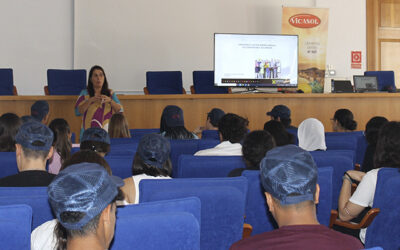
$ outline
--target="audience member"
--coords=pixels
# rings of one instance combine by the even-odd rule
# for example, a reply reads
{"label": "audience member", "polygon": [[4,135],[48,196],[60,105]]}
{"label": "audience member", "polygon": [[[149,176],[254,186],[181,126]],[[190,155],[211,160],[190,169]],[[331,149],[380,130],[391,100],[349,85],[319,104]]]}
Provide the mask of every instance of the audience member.
{"label": "audience member", "polygon": [[12,113],[4,113],[0,118],[0,152],[15,152],[16,148],[15,147],[15,137],[22,123],[22,121],[16,114]]}
{"label": "audience member", "polygon": [[324,151],[327,149],[325,141],[325,133],[323,124],[318,120],[314,118],[309,118],[305,120],[299,125],[298,131],[298,135],[299,147],[305,150],[310,151],[315,151],[320,150]]}
{"label": "audience member", "polygon": [[131,138],[131,136],[128,123],[125,117],[122,113],[116,113],[114,114],[113,114],[110,120],[109,127],[108,131],[110,138]]}
{"label": "audience member", "polygon": [[111,176],[107,173],[103,167],[98,164],[86,162],[69,166],[58,174],[48,188],[49,202],[56,217],[58,222],[55,231],[62,234],[57,234],[57,249],[108,249],[114,235],[116,218],[116,200],[120,199],[119,191],[119,187],[123,186],[123,182],[119,177]]}
{"label": "audience member", "polygon": [[37,120],[30,115],[25,115],[21,117],[22,123],[31,122],[31,121],[35,121]]}
{"label": "audience member", "polygon": [[61,165],[66,159],[70,157],[71,149],[72,149],[71,134],[70,128],[68,122],[64,119],[58,118],[50,121],[49,127],[52,131],[54,135],[53,145],[54,149],[54,154],[49,160],[49,173],[58,174],[59,170],[60,172]]}
{"label": "audience member", "polygon": [[332,118],[333,126],[333,131],[336,132],[345,132],[354,131],[357,127],[357,123],[354,119],[353,114],[350,110],[346,109],[338,109],[335,113],[333,119]]}
{"label": "audience member", "polygon": [[101,156],[104,157],[110,150],[110,138],[108,134],[104,129],[97,127],[94,127],[86,129],[82,135],[80,146],[80,150],[91,150],[97,153]]}
{"label": "audience member", "polygon": [[240,144],[244,137],[247,133],[248,129],[248,120],[237,115],[236,114],[228,113],[221,118],[218,124],[218,130],[220,135],[221,143],[213,148],[198,151],[194,154],[198,156],[207,155],[212,156],[235,155],[242,156],[242,145]]}
{"label": "audience member", "polygon": [[198,134],[202,133],[203,130],[218,130],[218,123],[221,118],[225,115],[225,112],[222,110],[218,108],[213,108],[207,115],[207,119],[204,127],[200,127],[195,130],[194,133]]}
{"label": "audience member", "polygon": [[276,146],[282,146],[290,144],[294,144],[294,136],[290,133],[289,133],[281,122],[276,120],[270,120],[264,124],[264,130],[268,132],[273,136]]}
{"label": "audience member", "polygon": [[49,121],[49,115],[50,117],[49,109],[49,105],[47,101],[43,100],[38,100],[40,101],[36,101],[31,107],[31,115],[35,120],[44,124],[45,125],[47,125]]}
{"label": "audience member", "polygon": [[183,111],[180,107],[173,105],[169,105],[164,108],[162,114],[160,124],[160,131],[161,135],[169,139],[199,139],[196,135],[190,132],[185,128],[184,124],[184,120]]}
{"label": "audience member", "polygon": [[283,105],[275,105],[272,110],[266,113],[267,115],[271,117],[271,120],[276,120],[282,122],[285,128],[292,129],[296,129],[296,127],[292,126],[291,123],[291,112],[289,108],[287,106]]}
{"label": "audience member", "polygon": [[[343,182],[338,202],[339,218],[344,221],[349,221],[356,217],[368,207],[373,207],[373,204],[378,173],[381,167],[385,167],[400,168],[400,122],[388,122],[380,128],[374,159],[374,169],[366,173],[362,172],[363,171],[350,170],[345,173],[343,177]],[[363,243],[365,242],[366,229],[360,229],[360,238]],[[354,181],[359,181],[357,188],[351,196],[351,186]]]}
{"label": "audience member", "polygon": [[374,168],[374,156],[378,139],[378,135],[380,128],[388,122],[388,121],[385,117],[377,116],[372,118],[371,118],[366,125],[365,134],[366,139],[368,144],[366,150],[362,164],[362,171],[366,173]]}
{"label": "audience member", "polygon": [[261,162],[260,176],[262,185],[265,191],[266,200],[270,211],[279,226],[279,229],[257,235],[240,241],[232,245],[231,249],[336,249],[362,249],[363,245],[355,238],[335,231],[319,224],[316,215],[316,205],[319,199],[319,186],[317,183],[318,173],[316,165],[309,153],[294,145],[288,145],[275,148],[269,151]]}
{"label": "audience member", "polygon": [[275,147],[275,143],[273,138],[270,133],[264,130],[257,130],[251,132],[245,136],[243,143],[242,149],[244,162],[245,162],[246,168],[238,168],[231,171],[228,176],[230,177],[241,176],[244,170],[258,170],[260,169],[259,165],[261,161],[267,152],[271,149]]}
{"label": "audience member", "polygon": [[22,124],[16,136],[16,159],[19,173],[14,175],[8,176],[0,179],[0,186],[24,187],[35,186],[47,186],[53,179],[55,175],[51,174],[46,171],[46,161],[52,156],[53,152],[52,141],[53,143],[53,132],[46,126],[38,122],[29,122]]}
{"label": "audience member", "polygon": [[139,203],[139,184],[142,179],[171,179],[172,165],[169,157],[170,153],[170,144],[168,140],[159,134],[146,134],[141,139],[139,143],[132,167],[132,172],[133,176],[125,179],[124,180],[125,185],[122,189],[125,195],[125,202],[135,204]]}

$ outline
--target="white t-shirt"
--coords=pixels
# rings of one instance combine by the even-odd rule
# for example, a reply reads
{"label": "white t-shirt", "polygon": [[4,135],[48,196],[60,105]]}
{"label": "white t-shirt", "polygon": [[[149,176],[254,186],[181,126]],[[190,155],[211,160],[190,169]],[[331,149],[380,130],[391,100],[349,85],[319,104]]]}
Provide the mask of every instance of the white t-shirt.
{"label": "white t-shirt", "polygon": [[[351,202],[360,206],[365,207],[373,207],[374,194],[375,194],[377,179],[379,169],[373,169],[365,174],[361,181],[357,187],[356,191],[353,194],[349,200]],[[364,244],[365,242],[365,237],[367,228],[360,230],[360,239]]]}
{"label": "white t-shirt", "polygon": [[141,180],[146,179],[171,179],[171,177],[167,176],[156,176],[158,177],[151,176],[144,174],[140,174],[142,175],[138,175],[132,176],[135,187],[135,200],[133,204],[138,204],[139,202],[139,184]]}
{"label": "white t-shirt", "polygon": [[56,245],[56,239],[54,235],[54,229],[57,223],[57,222],[56,218],[52,220],[48,221],[39,226],[35,229],[33,231],[31,234],[31,250],[51,250],[55,249]]}
{"label": "white t-shirt", "polygon": [[217,145],[213,148],[198,151],[193,155],[197,156],[242,156],[242,145],[239,143],[232,143],[228,141],[224,141]]}

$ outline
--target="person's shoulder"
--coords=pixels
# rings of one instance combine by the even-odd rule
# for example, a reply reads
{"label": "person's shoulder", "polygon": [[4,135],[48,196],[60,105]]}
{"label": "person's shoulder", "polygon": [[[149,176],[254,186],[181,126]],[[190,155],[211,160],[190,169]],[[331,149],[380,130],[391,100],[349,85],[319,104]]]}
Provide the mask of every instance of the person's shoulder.
{"label": "person's shoulder", "polygon": [[271,234],[275,234],[276,229],[272,231],[262,233],[257,235],[246,238],[236,242],[230,248],[231,250],[250,249],[257,249],[257,246],[265,245],[264,244],[269,241]]}
{"label": "person's shoulder", "polygon": [[346,249],[362,249],[363,247],[362,243],[356,238],[350,235],[345,234],[326,227],[324,225],[325,230],[331,235],[335,242],[337,242],[339,247],[339,245],[345,248]]}

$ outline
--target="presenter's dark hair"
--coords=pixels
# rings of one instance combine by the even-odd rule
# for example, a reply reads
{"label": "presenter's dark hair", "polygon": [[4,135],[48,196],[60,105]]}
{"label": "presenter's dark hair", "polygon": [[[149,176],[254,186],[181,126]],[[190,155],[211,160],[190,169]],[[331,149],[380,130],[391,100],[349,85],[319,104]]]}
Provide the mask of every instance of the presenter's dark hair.
{"label": "presenter's dark hair", "polygon": [[93,74],[94,70],[101,70],[104,76],[104,82],[102,87],[101,92],[102,95],[111,96],[111,92],[108,86],[108,83],[106,75],[103,68],[102,67],[98,65],[94,65],[90,70],[88,78],[88,82],[87,89],[88,92],[90,97],[92,97],[96,94],[94,92],[93,83],[91,82],[91,78]]}
{"label": "presenter's dark hair", "polygon": [[350,110],[346,109],[338,109],[335,113],[333,119],[338,122],[341,127],[347,130],[353,131],[354,130],[357,128],[357,123],[354,119],[353,113]]}

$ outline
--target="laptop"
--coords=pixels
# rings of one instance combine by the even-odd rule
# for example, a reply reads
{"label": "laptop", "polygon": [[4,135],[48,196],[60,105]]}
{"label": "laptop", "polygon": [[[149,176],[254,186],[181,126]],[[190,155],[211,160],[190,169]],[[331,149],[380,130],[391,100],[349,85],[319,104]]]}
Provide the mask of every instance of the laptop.
{"label": "laptop", "polygon": [[378,92],[378,84],[377,77],[375,76],[368,76],[358,75],[354,75],[353,77],[355,92],[359,93],[368,92]]}
{"label": "laptop", "polygon": [[351,83],[351,81],[347,80],[336,80],[332,79],[331,81],[332,93],[352,93],[354,92],[353,87]]}

